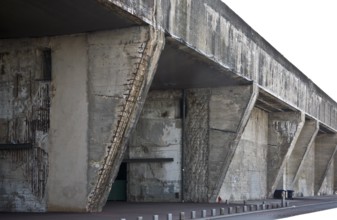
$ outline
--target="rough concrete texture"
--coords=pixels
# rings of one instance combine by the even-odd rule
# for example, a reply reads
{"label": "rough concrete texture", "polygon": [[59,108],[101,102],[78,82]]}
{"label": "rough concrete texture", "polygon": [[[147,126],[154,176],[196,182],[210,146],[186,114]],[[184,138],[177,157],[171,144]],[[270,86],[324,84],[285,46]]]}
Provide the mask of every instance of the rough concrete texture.
{"label": "rough concrete texture", "polygon": [[247,124],[258,95],[258,90],[255,84],[251,85],[245,86],[228,87],[212,89],[209,105],[210,113],[209,111],[210,116],[209,127],[210,131],[209,148],[209,162],[208,196],[210,201],[216,201],[221,187],[229,168],[245,127]]}
{"label": "rough concrete texture", "polygon": [[88,110],[87,87],[88,76],[87,35],[80,35],[78,36],[68,36],[51,38],[49,45],[52,50],[52,70],[53,74],[51,108],[51,127],[49,147],[50,160],[49,158],[50,173],[48,181],[48,211],[85,211],[87,191],[88,144],[87,142],[88,138],[87,134],[88,130]]}
{"label": "rough concrete texture", "polygon": [[[337,113],[337,104],[219,0],[208,1],[152,0],[100,0],[96,2],[119,16],[114,17],[128,21],[110,26],[141,24],[142,20],[150,25],[115,30],[54,37],[0,40],[0,154],[0,208],[8,211],[100,211],[104,205],[124,154],[131,131],[136,125],[158,64],[159,56],[163,56],[159,80],[165,79],[165,68],[172,66],[171,70],[177,70],[173,78],[188,80],[179,84],[160,82],[155,87],[184,89],[181,94],[177,91],[153,91],[131,144],[129,155],[131,159],[136,157],[172,157],[174,162],[130,164],[132,178],[129,198],[138,201],[162,200],[171,201],[185,200],[197,202],[216,201],[218,196],[235,200],[257,197],[249,187],[257,187],[259,193],[270,196],[277,187],[286,188],[290,185],[302,195],[333,193],[334,175],[336,145]],[[260,101],[281,108],[268,111],[268,120],[265,113],[257,109],[251,114],[258,95],[258,88],[266,94]],[[320,134],[312,145],[317,127],[305,122],[304,115],[321,124]],[[25,144],[29,149],[7,149],[14,144]],[[164,33],[171,43],[163,55]],[[265,136],[268,132],[267,157],[263,157]],[[178,118],[177,100],[182,98],[182,111]],[[264,130],[267,119],[268,131],[257,134],[256,130],[260,125]],[[237,164],[242,156],[248,158],[247,163]],[[202,81],[217,71],[215,79]],[[228,192],[227,185],[242,192]],[[251,158],[256,152],[257,160],[262,154],[262,161],[256,161]],[[265,159],[267,162],[267,175],[263,176]],[[257,123],[258,115],[262,115],[261,124]],[[144,184],[140,187],[136,187],[137,180]],[[248,170],[250,163],[255,171]]]}
{"label": "rough concrete texture", "polygon": [[320,189],[317,193],[317,195],[333,195],[334,193],[334,164],[332,163],[331,162],[328,166],[327,170],[326,175],[321,185]]}
{"label": "rough concrete texture", "polygon": [[228,70],[239,76],[253,81],[276,96],[337,130],[337,104],[293,65],[277,51],[266,41],[240,18],[220,0],[202,0],[194,1],[190,0],[186,1],[174,0],[167,1],[147,0],[140,0],[136,2],[129,0],[106,0],[109,2],[116,5],[157,28],[164,30],[175,39],[185,43],[188,47],[221,66],[223,69]]}
{"label": "rough concrete texture", "polygon": [[184,165],[184,171],[183,175],[184,181],[183,188],[184,192],[184,200],[188,202],[207,202],[208,198],[208,188],[209,170],[208,166],[209,156],[209,102],[211,91],[210,89],[188,89],[186,93],[184,100],[186,108],[186,116],[184,124],[184,143],[183,147],[184,153],[184,157],[183,161]]}
{"label": "rough concrete texture", "polygon": [[164,38],[163,33],[154,30],[148,27],[133,27],[135,28],[122,29],[106,33],[94,33],[89,36],[88,40],[89,46],[88,50],[89,62],[89,133],[89,164],[88,179],[89,183],[88,187],[89,195],[86,209],[89,211],[100,211],[104,206],[125,151],[125,144],[128,139],[131,130],[135,125],[140,113],[155,72],[160,54],[164,44]]}
{"label": "rough concrete texture", "polygon": [[315,145],[315,184],[314,191],[316,196],[318,193],[329,194],[333,191],[332,183],[334,182],[333,177],[334,174],[333,169],[333,162],[334,156],[336,152],[337,146],[337,134],[320,134],[316,136]]}
{"label": "rough concrete texture", "polygon": [[230,165],[224,181],[219,194],[222,200],[235,201],[262,199],[267,198],[267,160],[268,138],[268,113],[257,108],[254,108],[247,124],[241,138],[231,164]]}
{"label": "rough concrete texture", "polygon": [[294,181],[289,189],[294,191],[294,197],[310,196],[314,196],[315,195],[314,191],[315,177],[315,142],[313,142],[308,148],[299,168]]}
{"label": "rough concrete texture", "polygon": [[[49,117],[50,97],[49,92],[50,84],[50,80],[47,69],[49,64],[49,51],[42,48],[33,48],[28,44],[19,45],[8,43],[0,43],[0,144],[2,147],[0,150],[0,211],[46,211],[46,184],[48,173],[48,149],[47,149],[49,125]],[[19,146],[23,144],[28,147]]]}
{"label": "rough concrete texture", "polygon": [[334,176],[334,192],[336,195],[337,191],[337,176],[336,172],[337,168],[337,155],[335,152],[334,163],[334,171],[335,169]]}
{"label": "rough concrete texture", "polygon": [[[313,165],[314,163],[312,155],[312,147],[319,129],[319,123],[315,120],[306,120],[302,130],[293,150],[292,153],[288,159],[287,164],[287,174],[286,172],[287,185],[286,183],[287,188],[295,191],[297,195],[313,196],[313,194],[309,194],[307,193],[313,190],[309,190],[303,188],[308,187],[307,180],[313,176],[314,170],[312,170],[313,166],[305,166],[306,160],[310,160],[306,163],[309,163]],[[308,168],[311,168],[312,173],[308,172]],[[298,183],[298,178],[301,178],[301,183]],[[299,186],[303,189],[298,189]],[[303,171],[306,174],[302,174]]]}
{"label": "rough concrete texture", "polygon": [[[13,137],[0,133],[6,143],[23,143],[35,138],[36,142],[32,143],[34,148],[38,146],[49,154],[47,163],[46,155],[42,157],[34,156],[39,164],[32,167],[33,172],[32,179],[38,173],[36,181],[43,186],[38,185],[38,195],[45,192],[46,178],[48,170],[46,164],[49,163],[48,190],[48,211],[96,211],[102,209],[123,156],[125,143],[131,130],[140,112],[156,68],[157,62],[164,43],[162,33],[147,27],[136,27],[128,29],[106,32],[57,37],[16,40],[4,40],[0,42],[1,50],[5,55],[2,60],[1,84],[7,85],[1,88],[1,103],[7,103],[8,99],[22,107],[14,110],[22,109],[19,121],[10,113],[12,103],[4,105],[1,109],[1,129],[5,129],[8,123],[6,120],[12,118],[23,123],[15,123],[20,131],[15,133],[22,136]],[[48,80],[43,80],[40,68],[45,67],[40,63],[39,48],[50,48],[53,79],[51,89]],[[46,134],[49,128],[49,114],[40,113],[39,108],[48,110],[50,104],[43,97],[49,98],[49,91],[51,96],[50,119],[50,140]],[[24,123],[24,116],[36,124],[36,132],[30,132]],[[42,211],[46,209],[42,204],[42,208],[33,209],[37,211]],[[31,113],[24,109],[38,108]],[[7,159],[8,151],[1,151]],[[18,170],[18,180],[23,178]],[[22,210],[19,206],[11,210]],[[35,185],[35,179],[28,182]],[[39,200],[30,207],[36,207]],[[14,69],[7,72],[9,66]],[[11,98],[14,94],[19,98]],[[8,54],[13,57],[7,59]],[[19,151],[15,155],[21,156]],[[11,164],[4,164],[3,168]],[[46,199],[43,193],[42,200]],[[36,193],[35,188],[31,190]],[[34,134],[36,138],[30,135]]]}
{"label": "rough concrete texture", "polygon": [[[181,106],[181,91],[175,91],[168,90],[164,91],[151,91],[148,95],[141,116],[135,129],[130,138],[127,157],[130,162],[128,165],[128,176],[127,197],[128,201],[147,202],[174,202],[181,201],[181,154],[182,148],[181,143],[182,137]],[[174,161],[161,161],[161,159],[171,159]],[[148,159],[157,159],[157,161],[151,161]],[[144,159],[140,163],[139,159]]]}
{"label": "rough concrete texture", "polygon": [[274,112],[269,114],[268,125],[269,129],[268,138],[268,150],[267,155],[268,159],[267,186],[269,197],[272,197],[274,190],[278,188],[283,189],[287,189],[286,172],[286,163],[292,152],[303,127],[305,120],[303,112]]}
{"label": "rough concrete texture", "polygon": [[247,86],[227,87],[207,89],[188,90],[187,95],[187,111],[184,129],[186,140],[184,146],[184,156],[185,162],[184,166],[185,170],[184,175],[184,197],[186,201],[201,202],[212,201],[216,201],[221,187],[229,166],[232,161],[235,152],[240,139],[256,100],[258,93],[257,89],[253,84]]}

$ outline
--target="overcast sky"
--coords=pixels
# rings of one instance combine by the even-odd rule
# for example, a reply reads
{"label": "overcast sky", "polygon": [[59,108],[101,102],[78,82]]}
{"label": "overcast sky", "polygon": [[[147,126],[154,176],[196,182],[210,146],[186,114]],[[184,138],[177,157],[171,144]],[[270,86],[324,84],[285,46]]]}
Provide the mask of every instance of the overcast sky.
{"label": "overcast sky", "polygon": [[239,0],[223,0],[226,4],[272,45],[291,62],[332,98],[337,101],[337,65],[337,0]]}

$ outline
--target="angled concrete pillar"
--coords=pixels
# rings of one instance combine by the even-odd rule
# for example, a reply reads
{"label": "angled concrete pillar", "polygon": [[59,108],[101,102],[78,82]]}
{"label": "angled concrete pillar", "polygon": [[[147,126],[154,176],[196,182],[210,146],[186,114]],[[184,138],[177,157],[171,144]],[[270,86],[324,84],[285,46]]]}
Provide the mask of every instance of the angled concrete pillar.
{"label": "angled concrete pillar", "polygon": [[154,75],[159,57],[164,44],[164,34],[146,26],[142,26],[110,31],[98,32],[56,39],[59,44],[52,45],[53,88],[51,113],[50,168],[48,183],[48,211],[101,211],[108,196],[113,181],[119,169],[125,149],[125,143],[128,139],[131,130],[135,125]]}
{"label": "angled concrete pillar", "polygon": [[258,89],[255,84],[245,86],[235,86],[210,89],[195,89],[187,91],[187,113],[184,132],[185,141],[184,148],[184,193],[185,201],[202,202],[215,201],[218,195],[241,136],[246,125],[258,95]]}
{"label": "angled concrete pillar", "polygon": [[113,180],[116,176],[125,151],[125,144],[128,139],[131,130],[135,125],[137,119],[140,113],[155,72],[160,54],[163,48],[164,41],[164,37],[163,33],[152,28],[148,27],[134,27],[136,28],[123,29],[114,31],[108,36],[97,34],[93,34],[89,36],[89,64],[90,68],[89,85],[89,153],[88,157],[89,161],[89,169],[88,174],[89,182],[88,186],[89,192],[87,207],[87,211],[100,211],[103,207],[107,199]]}
{"label": "angled concrete pillar", "polygon": [[[314,190],[310,190],[311,186],[313,186],[313,183],[310,183],[310,177],[313,177],[313,173],[307,172],[308,167],[305,167],[306,162],[311,164],[310,168],[313,170],[314,159],[311,155],[312,147],[313,149],[315,139],[319,129],[319,125],[318,121],[314,120],[309,120],[308,118],[305,122],[302,130],[300,134],[293,150],[287,162],[287,174],[286,172],[287,178],[287,188],[295,191],[295,193],[299,193],[303,196],[310,196],[307,194]],[[305,176],[304,180],[306,180],[305,183],[301,180],[301,184],[298,184],[298,179],[303,175]],[[301,189],[298,188],[301,187]]]}
{"label": "angled concrete pillar", "polygon": [[210,108],[209,129],[209,158],[208,163],[209,169],[208,180],[209,184],[208,193],[209,201],[214,202],[217,198],[224,180],[245,127],[248,121],[256,101],[258,94],[258,89],[254,83],[253,85],[245,86],[227,87],[212,90],[209,107]]}
{"label": "angled concrete pillar", "polygon": [[[332,185],[334,181],[332,177],[333,173],[329,171],[333,168],[333,162],[337,147],[337,134],[321,134],[316,137],[315,144],[315,185],[314,189],[315,195],[319,194],[332,194],[334,189]],[[324,184],[325,180],[327,182]]]}
{"label": "angled concrete pillar", "polygon": [[274,190],[278,187],[286,188],[286,182],[284,174],[284,169],[285,169],[287,160],[291,154],[294,148],[303,126],[304,125],[305,117],[303,112],[274,112],[269,114],[269,118],[268,125],[269,129],[268,140],[267,165],[267,186],[270,197],[272,197]]}

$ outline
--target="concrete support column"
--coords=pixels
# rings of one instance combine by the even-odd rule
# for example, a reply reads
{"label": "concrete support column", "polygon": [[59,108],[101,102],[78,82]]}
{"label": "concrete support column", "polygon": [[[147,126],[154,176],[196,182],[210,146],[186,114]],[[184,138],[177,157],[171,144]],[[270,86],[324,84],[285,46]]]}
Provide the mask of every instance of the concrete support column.
{"label": "concrete support column", "polygon": [[337,191],[337,155],[335,152],[334,159],[334,192],[336,195]]}
{"label": "concrete support column", "polygon": [[246,126],[256,101],[258,94],[258,89],[255,84],[247,86],[226,87],[224,88],[212,89],[209,106],[210,110],[209,127],[209,157],[208,164],[209,168],[208,185],[209,183],[208,192],[209,201],[214,202],[217,198],[224,180],[227,173],[244,130]]}
{"label": "concrete support column", "polygon": [[258,95],[258,88],[254,85],[247,86],[225,87],[213,89],[196,89],[187,91],[187,113],[185,125],[185,143],[184,148],[185,166],[184,185],[185,201],[201,202],[205,202],[209,201],[214,202],[219,194],[219,192],[243,131],[248,121]]}
{"label": "concrete support column", "polygon": [[52,54],[52,81],[50,118],[49,159],[49,171],[47,185],[47,211],[85,211],[87,193],[88,141],[88,109],[87,90],[88,72],[87,43],[85,35],[71,37],[67,36],[59,37],[51,42]]}
{"label": "concrete support column", "polygon": [[107,199],[113,181],[117,173],[125,151],[125,144],[129,137],[130,131],[135,125],[140,113],[156,70],[158,60],[164,45],[164,34],[147,26],[116,30],[108,33],[95,33],[88,36],[89,82],[89,147],[88,158],[89,162],[88,177],[89,181],[88,186],[89,195],[88,195],[86,211],[100,211],[103,207]]}
{"label": "concrete support column", "polygon": [[333,175],[332,169],[333,171],[333,162],[336,151],[337,141],[337,134],[319,134],[316,139],[315,144],[315,185],[314,189],[315,195],[319,194],[332,194],[334,189],[333,184],[334,184]]}
{"label": "concrete support column", "polygon": [[[315,139],[319,129],[319,125],[318,121],[314,120],[306,120],[291,155],[290,156],[287,163],[287,186],[293,190],[297,193],[306,194],[305,196],[310,196],[304,192],[309,192],[314,191],[309,189],[311,185],[309,179],[312,174],[306,172],[307,170],[305,166],[306,162],[312,162],[310,167],[312,167],[314,163],[313,157],[310,156],[311,150],[313,148]],[[298,184],[298,179],[303,175],[305,175],[305,179],[309,180],[304,183]],[[301,187],[301,189],[298,188]]]}
{"label": "concrete support column", "polygon": [[183,159],[184,167],[184,183],[183,187],[184,193],[184,200],[194,202],[207,202],[208,198],[208,170],[209,148],[208,142],[209,138],[209,101],[211,93],[211,89],[191,89],[186,91],[186,118],[184,124],[184,132],[183,136],[184,140],[184,144],[183,148],[184,152],[184,161]]}
{"label": "concrete support column", "polygon": [[150,87],[164,43],[163,33],[146,26],[102,32],[98,32],[73,36],[58,37],[51,41],[52,57],[52,89],[49,150],[50,154],[48,186],[48,211],[100,211],[106,202],[113,180],[117,174],[125,149],[125,145],[131,130],[135,125]]}
{"label": "concrete support column", "polygon": [[304,125],[305,117],[303,112],[275,112],[269,114],[269,118],[268,125],[269,129],[268,140],[267,165],[267,186],[270,198],[273,194],[274,190],[278,187],[286,188],[286,178],[284,171],[286,167],[286,163],[294,148],[303,126]]}

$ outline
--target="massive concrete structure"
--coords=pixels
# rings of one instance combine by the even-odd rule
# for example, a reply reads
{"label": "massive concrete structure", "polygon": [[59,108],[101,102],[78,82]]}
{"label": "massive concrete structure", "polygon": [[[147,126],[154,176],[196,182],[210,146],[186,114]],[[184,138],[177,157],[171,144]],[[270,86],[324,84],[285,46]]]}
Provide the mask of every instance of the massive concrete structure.
{"label": "massive concrete structure", "polygon": [[[193,0],[77,0],[71,1],[5,0],[0,3],[1,22],[0,50],[0,211],[100,211],[108,198],[132,201],[215,202],[220,199],[235,201],[271,197],[276,189],[294,190],[295,196],[308,196],[320,194],[333,194],[337,188],[336,162],[335,155],[337,143],[337,104],[242,20],[221,1]],[[123,196],[115,198],[119,192]]]}

